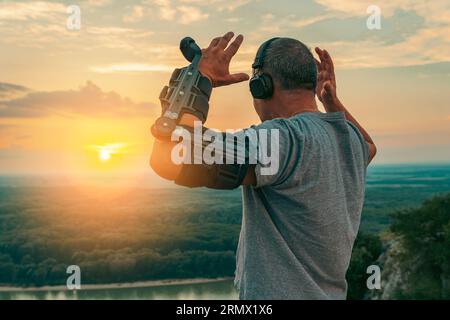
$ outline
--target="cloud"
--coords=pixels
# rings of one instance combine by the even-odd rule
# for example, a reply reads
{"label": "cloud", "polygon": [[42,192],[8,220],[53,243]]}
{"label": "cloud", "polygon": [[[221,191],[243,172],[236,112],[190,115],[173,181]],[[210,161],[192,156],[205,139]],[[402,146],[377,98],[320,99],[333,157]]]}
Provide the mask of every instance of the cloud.
{"label": "cloud", "polygon": [[0,20],[18,20],[22,21],[26,20],[49,19],[55,17],[55,15],[62,15],[66,14],[66,6],[60,3],[49,2],[43,1],[34,1],[30,2],[4,2],[0,3]]}
{"label": "cloud", "polygon": [[[85,10],[92,8],[101,8],[101,10],[111,10],[104,7],[112,1],[86,1],[80,3],[82,13],[81,30],[68,30],[66,26],[68,16],[66,4],[44,1],[16,2],[0,2],[0,45],[12,45],[20,47],[43,49],[51,51],[55,47],[49,47],[53,45],[62,50],[83,50],[90,51],[100,48],[112,48],[135,51],[143,45],[136,40],[145,40],[155,33],[147,28],[143,29],[122,27],[115,24],[110,26],[95,22],[96,19],[88,19],[89,15],[94,13],[83,14]],[[138,9],[133,13],[136,20],[139,13]]]}
{"label": "cloud", "polygon": [[42,92],[31,92],[20,98],[8,100],[0,100],[0,118],[22,118],[52,116],[65,116],[82,115],[92,117],[111,117],[146,116],[155,114],[156,107],[150,103],[136,103],[129,99],[122,97],[117,92],[104,92],[92,82],[88,82],[77,90]]}
{"label": "cloud", "polygon": [[113,27],[90,27],[86,29],[88,33],[96,35],[126,35],[134,31],[136,31],[135,30],[131,28]]}
{"label": "cloud", "polygon": [[346,42],[342,41],[330,42],[323,45],[335,58],[339,67],[354,69],[355,68],[379,68],[404,66],[423,65],[433,63],[450,61],[450,42],[446,41],[436,41],[436,39],[441,39],[446,37],[450,32],[450,28],[443,28],[434,30],[426,29],[421,30],[404,41],[390,45],[386,45],[383,41],[372,41],[368,40],[362,41]]}
{"label": "cloud", "polygon": [[188,24],[208,19],[209,15],[210,14],[204,13],[199,9],[195,7],[187,6],[182,6],[178,8],[178,10],[181,15],[180,23],[183,24]]}
{"label": "cloud", "polygon": [[158,19],[168,21],[173,21],[182,24],[188,24],[208,19],[209,14],[202,11],[199,7],[203,7],[204,1],[199,1],[193,0],[183,1],[181,0],[180,3],[191,4],[197,4],[200,6],[198,7],[189,5],[179,5],[171,0],[148,0],[143,2],[152,9],[149,10],[151,13],[154,9],[155,5],[158,9]]}
{"label": "cloud", "polygon": [[446,0],[425,1],[421,0],[398,0],[394,1],[388,0],[378,0],[374,3],[357,0],[348,0],[344,1],[336,0],[315,0],[315,2],[320,4],[325,7],[328,11],[343,12],[355,16],[368,16],[366,11],[370,4],[376,4],[381,10],[382,17],[390,17],[394,15],[397,10],[401,9],[407,11],[413,11],[425,18],[430,22],[450,22],[450,18],[447,13],[450,6],[449,2]]}
{"label": "cloud", "polygon": [[252,0],[224,0],[219,2],[223,3],[222,4],[218,6],[218,10],[221,11],[226,10],[232,12],[243,6],[244,6],[252,2]]}
{"label": "cloud", "polygon": [[199,6],[203,8],[208,6],[211,7],[220,12],[223,11],[233,12],[234,11],[241,7],[253,2],[260,1],[258,0],[204,0],[179,0],[180,3],[190,4],[194,4]]}
{"label": "cloud", "polygon": [[125,64],[117,64],[106,66],[91,67],[91,70],[97,73],[106,74],[117,73],[121,73],[123,72],[128,73],[151,72],[172,72],[176,66],[160,65],[150,65],[146,64],[128,63]]}
{"label": "cloud", "polygon": [[294,26],[300,28],[315,24],[319,23],[332,17],[334,16],[330,14],[324,14],[318,16],[312,17],[308,19],[303,19],[293,23]]}
{"label": "cloud", "polygon": [[173,8],[171,3],[170,0],[157,0],[155,1],[159,8],[160,17],[162,20],[173,21],[175,18],[176,14],[176,10]]}
{"label": "cloud", "polygon": [[[439,62],[450,61],[450,17],[448,13],[450,9],[450,2],[446,0],[437,0],[430,2],[425,2],[421,0],[401,0],[397,1],[385,0],[379,0],[376,4],[381,8],[382,19],[393,18],[398,11],[413,12],[424,21],[423,26],[400,42],[391,44],[380,41],[368,40],[340,42],[331,43],[327,45],[337,52],[343,65],[351,67],[381,67],[418,65]],[[335,0],[314,0],[327,9],[327,16],[335,14],[337,18],[344,16],[362,17],[369,17],[366,11],[369,4],[358,0],[339,1]],[[342,51],[346,51],[348,59]]]}
{"label": "cloud", "polygon": [[158,18],[162,20],[168,21],[172,21],[175,20],[176,14],[177,12],[172,3],[171,0],[147,0],[143,2],[143,5],[147,6],[149,10],[148,9],[149,13],[153,12],[156,5],[156,7],[158,14]]}
{"label": "cloud", "polygon": [[231,23],[233,24],[238,23],[242,21],[242,18],[234,17],[230,17],[232,18],[228,18],[227,17],[226,22]]}
{"label": "cloud", "polygon": [[88,3],[86,4],[92,7],[103,7],[111,4],[112,2],[112,0],[88,0],[84,2]]}
{"label": "cloud", "polygon": [[138,52],[150,46],[149,40],[155,33],[147,29],[130,28],[114,26],[103,26],[82,24],[81,30],[73,31],[67,29],[64,23],[39,23],[31,22],[29,23],[11,23],[4,25],[0,25],[0,31],[2,35],[0,38],[0,44],[12,45],[20,47],[50,50],[49,46],[54,46],[62,51],[91,51],[103,48],[120,49],[128,51]]}
{"label": "cloud", "polygon": [[[310,46],[320,45],[330,50],[339,68],[372,68],[419,65],[446,61],[450,61],[450,2],[446,0],[427,2],[422,0],[376,1],[382,11],[382,31],[368,31],[365,24],[368,2],[356,0],[310,0],[304,2],[284,0],[277,2],[270,1],[260,5],[259,0],[142,0],[133,5],[116,1],[113,6],[96,10],[96,16],[83,15],[81,31],[70,31],[65,28],[66,14],[64,5],[48,1],[16,2],[0,2],[0,25],[0,45],[6,45],[10,52],[19,47],[47,50],[56,56],[70,52],[89,52],[93,57],[111,52],[111,59],[106,62],[93,62],[91,71],[104,73],[162,71],[172,66],[185,63],[177,48],[180,33],[186,25],[192,24],[192,32],[203,46],[209,44],[211,32],[222,32],[228,26],[246,35],[246,40],[233,65],[249,66],[260,43],[271,36],[280,36],[300,37]],[[95,5],[97,1],[84,0],[80,3],[83,10],[88,4]],[[140,63],[149,57],[152,59],[150,65]],[[123,10],[116,10],[116,4],[127,10],[124,15]],[[255,50],[248,55],[244,51],[249,49]],[[139,28],[131,23],[140,21]],[[111,1],[99,1],[105,6]],[[113,19],[118,22],[111,25]],[[116,62],[134,62],[117,64]]]}
{"label": "cloud", "polygon": [[24,94],[31,90],[23,86],[14,84],[0,82],[0,99],[11,99]]}
{"label": "cloud", "polygon": [[130,14],[126,15],[123,17],[123,21],[127,23],[132,22],[130,23],[140,21],[144,16],[144,8],[141,6],[133,6],[132,11]]}

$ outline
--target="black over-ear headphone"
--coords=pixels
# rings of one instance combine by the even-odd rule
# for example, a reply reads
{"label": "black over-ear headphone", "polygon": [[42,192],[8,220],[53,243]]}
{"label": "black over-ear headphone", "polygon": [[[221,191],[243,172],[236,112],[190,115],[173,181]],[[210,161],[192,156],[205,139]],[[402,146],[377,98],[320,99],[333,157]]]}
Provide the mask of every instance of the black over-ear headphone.
{"label": "black over-ear headphone", "polygon": [[258,51],[254,62],[252,66],[253,70],[253,76],[250,81],[250,89],[252,96],[256,99],[268,99],[272,97],[274,88],[273,85],[273,81],[272,77],[268,74],[260,72],[263,66],[264,62],[265,54],[270,45],[276,40],[281,39],[278,37],[269,40],[262,44]]}

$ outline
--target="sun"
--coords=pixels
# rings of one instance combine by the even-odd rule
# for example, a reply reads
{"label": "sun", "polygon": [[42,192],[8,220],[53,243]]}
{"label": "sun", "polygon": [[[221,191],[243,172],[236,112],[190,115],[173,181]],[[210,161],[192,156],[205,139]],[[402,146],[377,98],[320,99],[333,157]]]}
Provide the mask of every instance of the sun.
{"label": "sun", "polygon": [[99,158],[102,162],[106,162],[110,160],[111,158],[111,154],[110,150],[109,150],[103,149],[105,150],[99,150]]}
{"label": "sun", "polygon": [[126,151],[124,151],[126,144],[120,143],[114,143],[116,144],[95,145],[91,146],[91,148],[95,150],[97,154],[97,157],[100,162],[105,163],[111,161],[114,156],[122,154]]}

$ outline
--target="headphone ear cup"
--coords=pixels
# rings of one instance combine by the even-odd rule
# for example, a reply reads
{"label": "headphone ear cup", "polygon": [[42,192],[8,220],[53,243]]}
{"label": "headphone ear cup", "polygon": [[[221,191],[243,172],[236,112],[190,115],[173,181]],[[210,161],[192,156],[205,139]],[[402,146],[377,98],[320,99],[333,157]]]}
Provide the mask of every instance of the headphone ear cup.
{"label": "headphone ear cup", "polygon": [[261,75],[255,75],[250,81],[249,86],[250,84],[250,91],[254,99],[263,99],[265,90],[265,86],[263,81],[260,76]]}
{"label": "headphone ear cup", "polygon": [[268,74],[263,73],[261,77],[264,83],[265,91],[264,99],[268,99],[272,97],[274,89],[273,88],[273,81],[272,77]]}
{"label": "headphone ear cup", "polygon": [[250,90],[253,97],[253,98],[258,99],[266,99],[270,98],[273,94],[273,82],[271,76],[267,74],[262,74],[260,75],[255,75],[250,81]]}

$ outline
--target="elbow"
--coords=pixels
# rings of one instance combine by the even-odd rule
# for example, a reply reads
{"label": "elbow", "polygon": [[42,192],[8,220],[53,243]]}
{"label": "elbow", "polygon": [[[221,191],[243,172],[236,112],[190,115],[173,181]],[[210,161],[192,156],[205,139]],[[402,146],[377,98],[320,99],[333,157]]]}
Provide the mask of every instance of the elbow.
{"label": "elbow", "polygon": [[160,168],[158,164],[154,158],[153,155],[150,157],[149,166],[159,177],[160,175]]}
{"label": "elbow", "polygon": [[374,159],[377,154],[378,151],[376,145],[374,143],[370,143],[369,146],[369,163]]}
{"label": "elbow", "polygon": [[153,153],[150,159],[150,160],[149,164],[151,169],[160,177],[166,180],[170,181],[174,181],[177,179],[180,168],[179,169],[176,165],[175,167],[171,162],[167,162],[163,161]]}
{"label": "elbow", "polygon": [[166,170],[159,165],[155,164],[152,162],[150,162],[150,166],[155,173],[160,177],[166,180],[170,181],[174,181],[176,178],[170,171]]}
{"label": "elbow", "polygon": [[160,177],[166,180],[171,181],[175,180],[176,179],[172,179],[171,175],[169,174],[168,170],[165,169],[164,166],[161,161],[159,161],[152,153],[149,163],[150,168]]}

